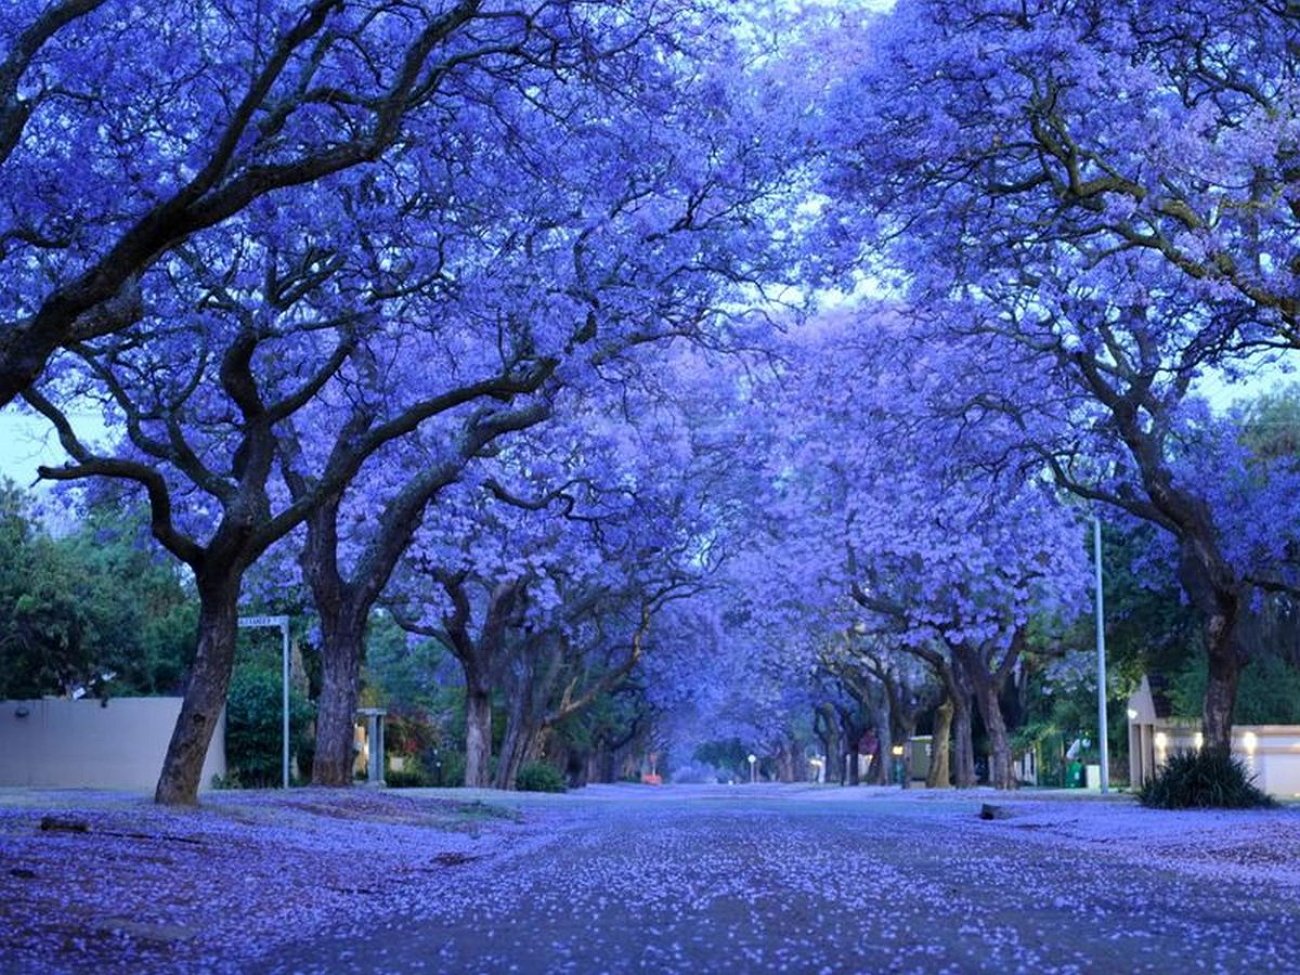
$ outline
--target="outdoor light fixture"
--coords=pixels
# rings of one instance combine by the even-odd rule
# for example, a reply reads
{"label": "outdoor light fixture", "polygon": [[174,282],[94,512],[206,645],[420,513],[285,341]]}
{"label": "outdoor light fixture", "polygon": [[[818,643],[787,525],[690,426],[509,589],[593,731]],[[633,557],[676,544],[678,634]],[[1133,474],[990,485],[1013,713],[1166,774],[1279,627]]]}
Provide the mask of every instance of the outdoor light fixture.
{"label": "outdoor light fixture", "polygon": [[902,757],[904,753],[904,745],[893,745],[891,748],[891,752],[894,757]]}
{"label": "outdoor light fixture", "polygon": [[1164,751],[1168,745],[1168,735],[1164,732],[1158,732],[1154,737],[1154,743],[1159,750]]}
{"label": "outdoor light fixture", "polygon": [[1247,752],[1253,754],[1257,748],[1258,742],[1257,735],[1253,732],[1246,732],[1243,736],[1243,745]]}
{"label": "outdoor light fixture", "polygon": [[1128,720],[1132,721],[1136,721],[1138,717],[1138,713],[1135,709],[1129,708],[1127,711]]}
{"label": "outdoor light fixture", "polygon": [[1203,747],[1204,741],[1204,733],[1197,731],[1194,736],[1194,746],[1198,751]]}

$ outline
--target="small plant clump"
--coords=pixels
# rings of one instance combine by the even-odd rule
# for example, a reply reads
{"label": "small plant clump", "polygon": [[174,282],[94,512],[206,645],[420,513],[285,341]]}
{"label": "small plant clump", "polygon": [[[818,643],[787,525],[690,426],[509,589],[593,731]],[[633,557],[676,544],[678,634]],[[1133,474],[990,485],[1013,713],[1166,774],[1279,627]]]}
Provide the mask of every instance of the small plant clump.
{"label": "small plant clump", "polygon": [[563,775],[552,766],[538,762],[533,762],[522,765],[517,776],[516,785],[518,791],[531,792],[566,792],[566,785]]}
{"label": "small plant clump", "polygon": [[1252,782],[1253,777],[1242,761],[1225,748],[1206,747],[1174,754],[1138,792],[1139,802],[1145,807],[1165,809],[1213,808],[1254,808],[1275,806],[1275,802]]}

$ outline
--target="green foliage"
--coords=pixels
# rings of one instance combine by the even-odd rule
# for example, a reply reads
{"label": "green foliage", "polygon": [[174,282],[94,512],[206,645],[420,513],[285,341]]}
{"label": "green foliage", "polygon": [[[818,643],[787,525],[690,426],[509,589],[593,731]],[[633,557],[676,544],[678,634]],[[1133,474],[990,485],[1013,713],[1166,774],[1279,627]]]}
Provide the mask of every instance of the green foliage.
{"label": "green foliage", "polygon": [[[446,785],[443,764],[442,742],[439,728],[428,715],[419,712],[413,713],[390,712],[385,721],[385,741],[390,764],[385,776],[386,783],[394,787],[432,787]],[[402,769],[394,769],[392,765],[394,759],[401,759]],[[463,760],[460,772],[463,779]]]}
{"label": "green foliage", "polygon": [[426,752],[440,740],[438,730],[426,715],[419,713],[390,712],[385,720],[385,734],[386,748],[389,755],[400,756],[414,760]]}
{"label": "green foliage", "polygon": [[[265,787],[280,784],[282,771],[282,721],[283,709],[281,675],[269,669],[255,666],[243,666],[235,670],[227,701],[226,753],[231,778],[246,787]],[[309,765],[311,745],[309,734],[314,717],[314,705],[294,688],[290,695],[290,749],[298,756],[300,768]]]}
{"label": "green foliage", "polygon": [[710,741],[697,746],[692,755],[694,761],[710,765],[722,771],[728,771],[740,778],[747,779],[749,773],[747,760],[748,750],[738,738]]}
{"label": "green foliage", "polygon": [[1175,753],[1139,791],[1138,798],[1143,806],[1164,809],[1213,808],[1251,808],[1273,806],[1274,801],[1255,786],[1245,765],[1227,749],[1207,747],[1198,750]]}
{"label": "green foliage", "polygon": [[[431,767],[431,771],[435,784],[451,788],[459,788],[464,786],[466,761],[464,753],[459,751],[443,751],[434,757],[434,763]],[[437,761],[442,763],[440,771],[436,766]]]}
{"label": "green foliage", "polygon": [[55,538],[40,525],[31,510],[31,499],[9,482],[0,482],[0,697],[18,698],[70,693],[77,687],[96,695],[172,693],[178,690],[193,654],[198,606],[169,562],[148,541],[141,513],[114,504],[89,510],[68,534]]}
{"label": "green foliage", "polygon": [[1300,456],[1300,384],[1292,383],[1281,389],[1256,397],[1250,405],[1250,413],[1242,427],[1241,439],[1250,449],[1253,456],[1262,460]]}
{"label": "green foliage", "polygon": [[[1239,724],[1300,724],[1300,673],[1275,656],[1265,655],[1253,660],[1242,672],[1233,722]],[[1185,717],[1197,717],[1201,714],[1207,680],[1208,664],[1203,654],[1189,660],[1171,682],[1170,695],[1175,715]]]}
{"label": "green foliage", "polygon": [[376,693],[376,701],[391,710],[437,714],[448,713],[455,708],[455,696],[442,677],[444,672],[455,667],[447,650],[434,640],[410,640],[386,612],[376,610],[369,621],[366,637],[365,681]]}
{"label": "green foliage", "polygon": [[523,764],[519,771],[516,782],[517,791],[532,792],[547,792],[558,793],[566,791],[566,784],[563,775],[554,767],[544,763],[533,762]]}
{"label": "green foliage", "polygon": [[401,769],[395,769],[391,767],[387,770],[384,777],[387,785],[393,788],[422,788],[434,785],[432,778],[421,766],[419,762],[408,758]]}
{"label": "green foliage", "polygon": [[[1103,527],[1103,553],[1106,620],[1107,663],[1110,674],[1119,676],[1125,693],[1136,687],[1143,673],[1172,673],[1189,658],[1200,655],[1200,622],[1184,601],[1175,566],[1153,563],[1148,554],[1156,547],[1154,526],[1107,523]],[[1089,642],[1092,637],[1091,620],[1083,623]]]}

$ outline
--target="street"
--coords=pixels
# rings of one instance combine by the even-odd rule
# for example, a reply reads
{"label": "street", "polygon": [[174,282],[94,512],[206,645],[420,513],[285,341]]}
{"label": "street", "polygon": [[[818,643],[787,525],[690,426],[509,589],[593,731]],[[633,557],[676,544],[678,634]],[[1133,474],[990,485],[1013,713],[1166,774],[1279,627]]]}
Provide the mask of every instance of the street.
{"label": "street", "polygon": [[[383,917],[360,913],[352,930],[291,945],[257,967],[265,975],[294,972],[998,972],[1292,972],[1300,969],[1300,896],[1295,886],[1251,882],[1246,875],[1184,870],[1134,858],[1131,843],[1112,850],[1097,841],[1081,856],[1077,842],[1044,842],[1040,826],[1018,825],[1019,807],[1012,801],[1007,821],[980,821],[978,800],[946,792],[931,799],[848,801],[851,791],[785,792],[740,788],[661,793],[637,802],[628,791],[559,798],[535,808],[549,823],[546,837],[527,847],[449,866],[440,882],[410,893],[402,911]],[[1091,816],[1132,815],[1128,806],[1093,806]]]}

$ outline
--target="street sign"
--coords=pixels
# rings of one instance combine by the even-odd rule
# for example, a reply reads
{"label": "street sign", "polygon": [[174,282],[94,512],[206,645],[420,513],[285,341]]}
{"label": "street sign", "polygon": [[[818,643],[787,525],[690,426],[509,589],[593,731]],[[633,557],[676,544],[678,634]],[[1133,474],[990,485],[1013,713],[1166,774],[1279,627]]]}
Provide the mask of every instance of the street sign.
{"label": "street sign", "polygon": [[260,627],[281,626],[287,625],[289,617],[285,616],[247,616],[238,618],[238,626],[242,628]]}

